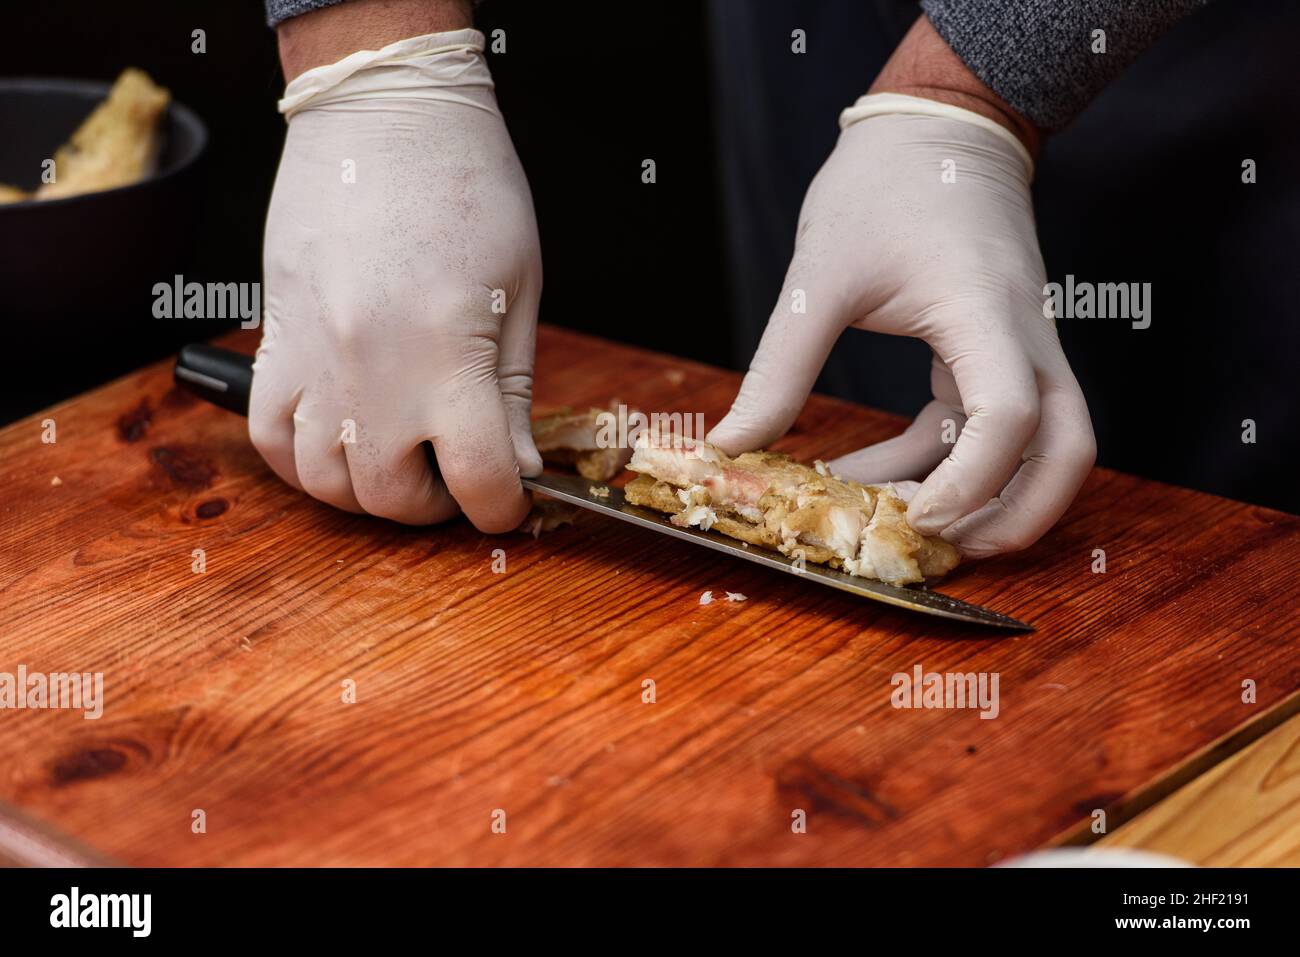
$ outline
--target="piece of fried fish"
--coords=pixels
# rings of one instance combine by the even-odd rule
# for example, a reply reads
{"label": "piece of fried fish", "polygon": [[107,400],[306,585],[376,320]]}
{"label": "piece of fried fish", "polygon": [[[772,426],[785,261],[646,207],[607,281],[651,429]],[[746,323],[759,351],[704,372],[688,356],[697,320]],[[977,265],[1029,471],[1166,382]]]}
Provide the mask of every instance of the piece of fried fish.
{"label": "piece of fried fish", "polygon": [[622,471],[632,454],[632,449],[602,446],[600,439],[602,428],[600,416],[616,412],[618,405],[614,402],[611,409],[591,408],[584,412],[575,412],[568,408],[532,421],[531,429],[536,447],[545,462],[549,464],[575,468],[582,477],[595,481],[607,481]]}
{"label": "piece of fried fish", "polygon": [[641,474],[624,488],[627,502],[671,514],[674,524],[710,529],[751,544],[775,549],[786,555],[837,568],[852,575],[902,585],[937,578],[954,569],[961,559],[956,548],[941,538],[918,534],[906,521],[907,506],[891,486],[867,486],[833,476],[822,462],[811,468],[782,454],[763,451],[743,453],[733,459],[707,442],[676,436],[640,435],[628,468]]}
{"label": "piece of fried fish", "polygon": [[40,186],[34,194],[37,200],[53,199],[113,188],[136,182],[152,172],[159,148],[158,125],[170,99],[169,92],[153,82],[147,74],[137,68],[128,68],[118,77],[105,101],[98,105],[54,157],[55,180]]}

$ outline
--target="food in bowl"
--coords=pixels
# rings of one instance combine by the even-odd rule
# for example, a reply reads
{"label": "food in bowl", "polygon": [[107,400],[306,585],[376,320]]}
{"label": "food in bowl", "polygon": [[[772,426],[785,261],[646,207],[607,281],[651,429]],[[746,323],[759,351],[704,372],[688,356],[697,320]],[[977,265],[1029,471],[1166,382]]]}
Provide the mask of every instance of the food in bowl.
{"label": "food in bowl", "polygon": [[159,124],[170,100],[170,93],[158,85],[142,70],[128,67],[117,79],[105,100],[97,106],[54,156],[54,181],[44,183],[33,193],[0,183],[0,203],[61,198],[109,189],[137,182],[153,172],[159,151]]}

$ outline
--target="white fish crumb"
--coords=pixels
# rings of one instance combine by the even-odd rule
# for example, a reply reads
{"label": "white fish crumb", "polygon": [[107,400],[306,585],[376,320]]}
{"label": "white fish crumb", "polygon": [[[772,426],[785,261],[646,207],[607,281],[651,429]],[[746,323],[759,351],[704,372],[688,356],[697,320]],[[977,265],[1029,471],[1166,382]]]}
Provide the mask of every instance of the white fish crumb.
{"label": "white fish crumb", "polygon": [[707,505],[710,501],[708,490],[704,486],[696,484],[689,487],[678,490],[677,494],[679,499],[684,505],[688,507],[700,505]]}
{"label": "white fish crumb", "polygon": [[730,602],[743,602],[747,600],[747,596],[741,593],[735,593],[727,591],[726,594],[726,600]]}
{"label": "white fish crumb", "polygon": [[677,516],[674,517],[674,523],[687,527],[696,526],[704,531],[708,531],[716,521],[717,517],[712,508],[702,505],[694,505],[687,508]]}
{"label": "white fish crumb", "polygon": [[815,460],[814,467],[818,474],[824,477],[830,477],[830,472],[829,468],[825,462],[821,460]]}
{"label": "white fish crumb", "polygon": [[699,603],[701,606],[709,604],[713,602],[713,596],[711,591],[706,591],[699,597]]}
{"label": "white fish crumb", "polygon": [[605,486],[600,486],[589,489],[589,495],[594,498],[604,499],[608,498],[609,492],[609,488]]}

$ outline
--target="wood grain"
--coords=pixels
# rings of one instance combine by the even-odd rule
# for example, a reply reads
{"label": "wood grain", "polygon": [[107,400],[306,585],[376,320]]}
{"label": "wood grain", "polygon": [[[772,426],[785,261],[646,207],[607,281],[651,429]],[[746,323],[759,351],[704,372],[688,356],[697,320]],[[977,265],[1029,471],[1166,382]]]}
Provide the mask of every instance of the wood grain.
{"label": "wood grain", "polygon": [[[546,537],[484,536],[465,523],[416,530],[323,507],[276,481],[247,442],[244,421],[175,392],[161,364],[0,431],[0,670],[105,672],[105,713],[97,722],[63,710],[0,711],[0,797],[115,858],[140,865],[426,864],[619,865],[981,864],[1043,844],[1103,808],[1130,815],[1205,749],[1270,717],[1300,688],[1296,603],[1285,600],[1300,568],[1300,520],[1289,515],[1097,469],[1061,525],[1029,552],[959,569],[944,591],[1037,624],[1036,634],[1005,637],[872,604],[592,515]],[[734,397],[738,375],[547,328],[539,334],[537,409],[621,400],[647,411],[702,411],[712,425]],[[816,396],[779,448],[805,458],[830,457],[898,432],[901,419]],[[924,670],[998,672],[1002,712],[990,721],[969,710],[899,710],[890,705],[892,674]],[[703,590],[744,592],[748,602],[698,605]],[[1242,704],[1241,682],[1258,682],[1258,704]],[[57,443],[41,443],[44,418],[57,421]],[[1093,549],[1106,549],[1107,573],[1092,574]],[[807,834],[791,833],[793,811],[807,812]],[[205,549],[207,572],[191,571],[193,549]],[[507,553],[506,574],[491,572],[496,548]],[[206,812],[207,833],[192,833],[194,810]],[[345,680],[356,682],[357,703],[341,702]],[[506,834],[492,833],[495,810],[506,811]],[[656,703],[642,703],[644,680],[655,681]]]}
{"label": "wood grain", "polygon": [[1170,854],[1204,866],[1221,867],[1253,866],[1272,867],[1300,867],[1300,717],[1294,717],[1097,842],[1097,846],[1136,848]]}

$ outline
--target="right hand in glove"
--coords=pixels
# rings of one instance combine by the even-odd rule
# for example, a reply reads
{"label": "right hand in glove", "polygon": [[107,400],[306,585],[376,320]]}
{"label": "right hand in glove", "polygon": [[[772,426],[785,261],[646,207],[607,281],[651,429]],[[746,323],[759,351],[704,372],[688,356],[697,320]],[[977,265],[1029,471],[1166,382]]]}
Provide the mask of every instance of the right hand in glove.
{"label": "right hand in glove", "polygon": [[[254,446],[283,480],[334,506],[417,525],[442,521],[461,511],[483,532],[516,528],[530,506],[518,476],[540,473],[541,463],[530,433],[533,344],[542,276],[537,230],[528,185],[499,112],[477,30],[462,30],[412,38],[304,73],[289,84],[281,109],[289,115],[288,133],[268,216],[264,250],[265,327],[254,367],[249,427]],[[423,448],[431,442],[441,474],[435,474]]]}

